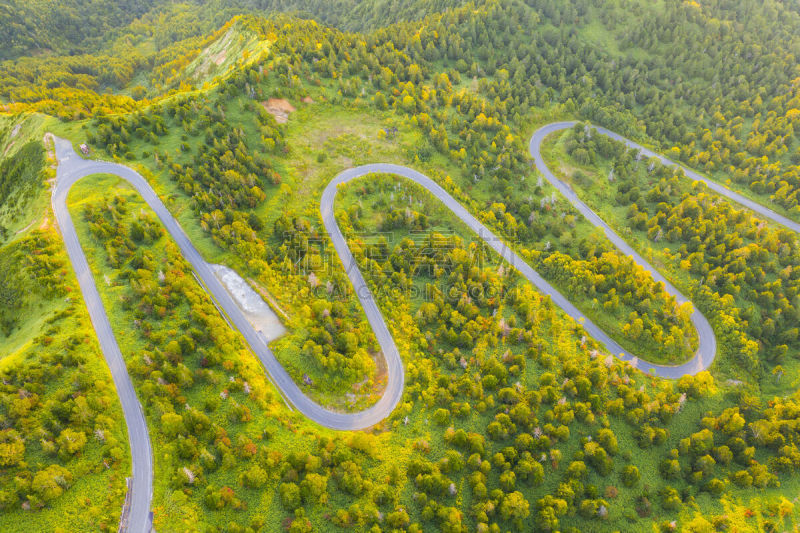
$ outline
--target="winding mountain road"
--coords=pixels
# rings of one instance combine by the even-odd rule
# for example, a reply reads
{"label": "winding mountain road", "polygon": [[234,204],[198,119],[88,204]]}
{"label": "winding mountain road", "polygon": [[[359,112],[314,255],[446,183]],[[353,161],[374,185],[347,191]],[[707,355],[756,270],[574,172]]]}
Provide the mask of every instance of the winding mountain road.
{"label": "winding mountain road", "polygon": [[[622,143],[631,148],[639,151],[644,157],[656,159],[665,166],[680,168],[685,173],[686,177],[697,181],[701,181],[713,191],[757,213],[763,217],[796,232],[800,233],[800,224],[720,184],[705,177],[691,169],[669,159],[604,127],[591,125],[597,132]],[[540,155],[540,146],[545,137],[552,133],[573,127],[576,121],[567,121],[548,124],[536,131],[531,139],[529,149],[536,162],[537,169],[544,174],[551,183],[555,180],[561,182],[553,177]],[[561,190],[560,186],[556,186]]]}
{"label": "winding mountain road", "polygon": [[[648,362],[629,354],[614,340],[587,319],[568,302],[567,303],[572,309],[562,306],[560,302],[556,302],[571,316],[576,319],[583,318],[584,327],[591,336],[605,345],[611,353],[626,361],[633,362],[642,371],[666,378],[679,378],[687,374],[695,374],[709,367],[713,361],[716,353],[716,337],[706,317],[695,307],[690,318],[698,334],[698,348],[691,359],[680,365],[661,365]],[[546,164],[541,154],[541,143],[547,135],[574,126],[575,122],[561,122],[547,125],[536,131],[530,140],[529,149],[538,170],[591,224],[602,229],[609,240],[624,254],[630,256],[656,280],[664,284],[665,291],[676,298],[677,302],[682,304],[690,301],[644,258],[639,254],[600,217],[583,202],[579,198],[570,186],[554,176]],[[619,140],[627,141],[631,147],[643,150],[643,148],[604,129],[598,129],[598,132]]]}
{"label": "winding mountain road", "polygon": [[[625,351],[616,341],[589,319],[555,288],[543,278],[488,228],[478,220],[438,184],[423,174],[403,166],[390,164],[370,164],[349,169],[341,173],[329,183],[322,195],[321,210],[324,224],[344,265],[369,320],[376,332],[386,328],[383,318],[372,297],[335,220],[333,212],[334,197],[338,186],[351,180],[371,173],[385,173],[404,177],[423,187],[432,194],[506,261],[567,314],[579,322],[590,336],[605,345],[610,353],[633,364],[641,371],[668,378],[677,378],[687,374],[694,374],[707,368],[713,360],[716,350],[716,338],[707,319],[696,308],[691,316],[691,320],[698,332],[698,348],[694,356],[684,364],[673,366],[655,364],[639,359]],[[684,296],[575,196],[571,189],[551,175],[547,178],[594,224],[604,229],[609,237],[625,254],[633,256],[634,260],[652,273],[656,280],[664,283],[666,291],[673,295],[681,303],[689,300]],[[387,355],[386,347],[390,348],[388,360],[399,359],[396,348],[384,344],[381,333],[378,340]],[[389,383],[393,384],[391,373]]]}
{"label": "winding mountain road", "polygon": [[[142,407],[137,398],[67,207],[67,195],[73,184],[85,176],[103,173],[119,176],[133,186],[156,214],[179,247],[205,288],[261,361],[273,382],[292,406],[310,419],[326,427],[338,430],[356,430],[373,426],[388,416],[402,398],[404,383],[403,363],[388,327],[334,217],[334,204],[338,186],[370,173],[388,173],[404,177],[425,188],[484,240],[506,261],[571,317],[580,321],[588,334],[606,346],[610,353],[633,364],[642,371],[666,378],[676,378],[704,370],[712,364],[716,350],[716,338],[707,319],[696,308],[690,319],[698,331],[699,345],[692,359],[683,364],[674,366],[652,364],[628,354],[618,343],[590,320],[440,186],[425,175],[406,167],[390,164],[371,164],[345,170],[335,177],[323,191],[320,209],[324,225],[329,234],[386,359],[388,379],[385,394],[372,407],[357,413],[341,413],[326,409],[315,403],[302,391],[277,360],[263,339],[248,321],[174,218],[144,178],[128,167],[108,162],[84,160],[75,153],[69,140],[55,138],[55,145],[59,164],[52,199],[53,209],[101,346],[115,382],[126,419],[133,462],[133,479],[130,491],[129,531],[144,532],[150,529],[149,509],[152,496],[152,452]],[[573,126],[575,122],[561,122],[548,125],[535,132],[530,142],[530,151],[538,169],[592,224],[603,229],[607,236],[623,253],[631,256],[671,293],[681,303],[689,300],[620,237],[565,184],[551,173],[540,154],[541,143],[547,135]],[[799,232],[800,225],[681,166],[689,178],[704,181],[710,188],[776,222]],[[680,166],[604,128],[597,128],[598,132],[620,141],[650,157],[658,157],[665,165]]]}
{"label": "winding mountain road", "polygon": [[129,169],[108,163],[82,160],[74,151],[70,142],[63,139],[53,138],[59,163],[57,168],[56,183],[52,193],[52,205],[58,227],[61,233],[101,348],[112,375],[122,407],[127,428],[132,461],[132,473],[128,496],[129,505],[127,516],[122,515],[123,529],[127,523],[127,532],[147,533],[151,530],[150,509],[153,487],[153,474],[152,454],[147,425],[142,407],[139,402],[127,371],[126,366],[93,278],[66,205],[67,195],[72,185],[79,179],[87,175],[102,172],[117,174],[133,172]]}

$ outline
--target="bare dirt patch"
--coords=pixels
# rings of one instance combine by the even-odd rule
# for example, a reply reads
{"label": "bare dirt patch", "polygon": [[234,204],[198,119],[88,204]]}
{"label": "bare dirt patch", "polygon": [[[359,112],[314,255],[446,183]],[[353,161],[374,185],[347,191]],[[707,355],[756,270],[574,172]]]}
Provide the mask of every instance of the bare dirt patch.
{"label": "bare dirt patch", "polygon": [[3,153],[4,158],[5,156],[14,144],[14,141],[11,141],[6,147]]}
{"label": "bare dirt patch", "polygon": [[307,96],[305,97],[304,97],[302,101],[305,103],[309,104],[314,103],[313,97]]}
{"label": "bare dirt patch", "polygon": [[379,398],[385,390],[388,376],[388,371],[385,357],[383,356],[382,352],[371,352],[370,355],[376,365],[376,371],[374,376],[367,376],[361,381],[352,385],[352,392],[344,394],[348,405],[351,410],[361,402],[367,401],[373,397]]}
{"label": "bare dirt patch", "polygon": [[266,111],[273,115],[278,123],[283,124],[287,122],[290,114],[296,110],[288,100],[282,99],[270,98],[267,102],[263,103]]}
{"label": "bare dirt patch", "polygon": [[53,157],[54,159],[55,154],[54,147],[55,139],[53,133],[48,132],[43,135],[43,143],[46,148],[48,153],[48,157]]}
{"label": "bare dirt patch", "polygon": [[[57,168],[57,164],[55,148],[55,139],[53,134],[49,132],[44,134],[42,141],[46,149],[48,161],[52,162],[49,169],[56,170]],[[55,176],[51,179],[47,180],[47,183],[55,183]]]}
{"label": "bare dirt patch", "polygon": [[[36,222],[36,219],[34,219],[25,227],[15,232],[15,234],[18,235],[26,232],[33,227]],[[38,227],[39,230],[43,230],[49,228],[49,218],[46,214]]]}
{"label": "bare dirt patch", "polygon": [[565,164],[561,164],[558,169],[561,174],[566,177],[571,178],[578,169],[569,165]]}

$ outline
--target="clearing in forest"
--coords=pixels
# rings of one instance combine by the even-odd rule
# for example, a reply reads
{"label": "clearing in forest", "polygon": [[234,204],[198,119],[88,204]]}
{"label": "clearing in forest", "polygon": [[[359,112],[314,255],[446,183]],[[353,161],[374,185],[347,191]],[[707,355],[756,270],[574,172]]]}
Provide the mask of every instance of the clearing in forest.
{"label": "clearing in forest", "polygon": [[296,110],[288,100],[284,99],[271,98],[263,104],[266,110],[275,117],[276,122],[280,124],[285,124],[288,120],[289,114]]}

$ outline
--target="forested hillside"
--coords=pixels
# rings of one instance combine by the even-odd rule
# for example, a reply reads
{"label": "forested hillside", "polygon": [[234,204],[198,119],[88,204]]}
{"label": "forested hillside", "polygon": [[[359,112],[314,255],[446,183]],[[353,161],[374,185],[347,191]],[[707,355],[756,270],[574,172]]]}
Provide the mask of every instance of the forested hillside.
{"label": "forested hillside", "polygon": [[[291,406],[142,199],[114,176],[85,177],[70,192],[69,209],[147,423],[154,456],[152,515],[157,531],[789,531],[800,525],[799,511],[800,255],[796,233],[598,132],[594,125],[610,128],[800,223],[800,2],[784,1],[436,0],[285,0],[86,2],[9,3],[0,7],[0,361],[0,529],[28,530],[116,529],[130,464],[121,412],[49,207],[56,162],[45,132],[88,146],[91,158],[117,161],[138,171],[155,190],[207,262],[231,266],[273,307],[288,332],[269,347],[304,395],[338,413],[355,413],[375,405],[388,388],[387,362],[337,253],[320,214],[321,191],[340,171],[373,162],[403,165],[430,177],[636,359],[623,363],[525,279],[429,192],[395,175],[369,174],[341,187],[332,210],[393,338],[406,371],[402,400],[386,419],[365,431],[339,432],[310,421]],[[544,139],[541,153],[554,174],[690,301],[681,303],[535,170],[528,144],[533,132],[554,121],[577,121]],[[667,380],[637,370],[637,360],[671,366],[695,360],[701,334],[690,319],[695,309],[708,319],[717,346],[710,368]]]}

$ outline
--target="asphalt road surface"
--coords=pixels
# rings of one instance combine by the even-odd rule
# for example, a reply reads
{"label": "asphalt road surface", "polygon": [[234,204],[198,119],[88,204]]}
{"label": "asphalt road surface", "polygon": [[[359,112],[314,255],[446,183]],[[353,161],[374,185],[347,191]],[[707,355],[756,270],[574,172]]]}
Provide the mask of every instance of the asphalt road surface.
{"label": "asphalt road surface", "polygon": [[[298,386],[276,359],[258,332],[256,332],[176,221],[155,192],[141,175],[125,166],[108,162],[85,160],[75,153],[69,140],[55,138],[56,155],[59,160],[56,185],[52,197],[53,210],[101,347],[115,382],[127,425],[133,465],[132,481],[130,495],[131,506],[127,521],[129,532],[149,532],[153,472],[151,447],[143,410],[134,390],[118,345],[66,205],[69,189],[81,178],[95,174],[113,174],[128,182],[156,214],[177,244],[205,288],[261,361],[273,382],[292,406],[309,418],[323,426],[338,430],[356,430],[371,427],[388,416],[402,397],[404,378],[402,362],[384,321],[373,304],[374,313],[367,312],[387,359],[388,383],[383,397],[369,409],[356,413],[340,413],[323,408],[311,400]],[[361,284],[355,284],[356,290],[368,290],[361,277]]]}
{"label": "asphalt road surface", "polygon": [[[707,368],[713,360],[716,350],[716,338],[706,318],[696,309],[690,318],[698,332],[699,342],[698,349],[693,358],[683,364],[675,366],[652,364],[627,353],[618,343],[590,320],[556,289],[544,279],[490,230],[473,216],[456,200],[440,186],[425,175],[406,167],[390,164],[369,164],[341,172],[323,191],[321,210],[325,226],[344,265],[368,318],[389,361],[399,357],[393,344],[384,344],[385,337],[391,340],[382,317],[369,292],[333,216],[333,206],[336,186],[369,173],[386,173],[402,176],[424,187],[499,254],[502,258],[533,284],[540,293],[550,296],[553,302],[568,315],[581,323],[588,335],[605,345],[610,353],[632,363],[641,371],[668,378],[676,378],[688,374],[694,374]],[[664,282],[666,290],[677,297],[680,303],[688,300],[626,243],[612,232],[604,222],[581,203],[569,188],[562,184],[563,188],[559,188],[568,198],[594,224],[604,228],[611,239],[626,254],[630,255],[659,281]],[[394,381],[390,366],[389,384]],[[402,368],[398,360],[396,367]]]}
{"label": "asphalt road surface", "polygon": [[122,517],[127,523],[129,532],[144,533],[150,531],[150,504],[152,497],[152,456],[148,430],[143,411],[135,392],[118,345],[78,238],[66,204],[68,191],[75,182],[82,177],[99,172],[121,173],[123,169],[130,174],[131,170],[113,164],[85,161],[75,154],[69,141],[56,138],[55,143],[58,164],[56,185],[52,194],[52,207],[70,259],[77,278],[103,353],[112,375],[122,407],[127,428],[132,460],[132,473],[129,495],[130,505],[127,517]]}
{"label": "asphalt road surface", "polygon": [[[708,368],[713,361],[716,353],[716,337],[706,317],[695,308],[690,318],[698,334],[698,348],[691,359],[680,365],[665,365],[653,364],[626,352],[620,345],[587,319],[573,306],[569,309],[556,302],[573,318],[582,319],[589,335],[603,343],[611,353],[626,361],[634,363],[637,368],[644,372],[667,378],[678,378],[688,374],[695,374]],[[667,293],[675,297],[679,304],[690,301],[639,254],[590,208],[578,198],[575,192],[566,183],[555,177],[543,160],[540,150],[541,144],[545,137],[551,133],[572,127],[576,122],[551,123],[536,131],[530,140],[529,149],[538,170],[587,220],[595,226],[602,229],[611,242],[624,254],[630,256],[657,281],[662,282]],[[607,130],[598,129],[598,133],[607,134]]]}
{"label": "asphalt road surface", "polygon": [[[744,196],[725,187],[714,181],[708,179],[700,174],[661,155],[612,131],[602,127],[591,125],[597,132],[623,143],[630,148],[637,150],[647,158],[655,158],[664,165],[682,169],[686,176],[693,180],[701,181],[717,193],[757,213],[765,218],[796,232],[800,233],[800,224]],[[544,137],[551,133],[573,127],[575,122],[566,122],[552,123],[543,127],[535,132],[530,143],[531,155],[535,158],[538,169],[546,168],[539,153],[539,146]]]}
{"label": "asphalt road surface", "polygon": [[[388,379],[385,394],[372,407],[357,413],[339,413],[320,407],[306,395],[278,362],[260,335],[255,331],[176,221],[144,178],[128,167],[108,162],[84,160],[75,153],[70,142],[56,137],[56,150],[59,161],[57,181],[52,200],[54,212],[102,349],[115,381],[127,424],[133,463],[133,479],[130,496],[131,506],[128,522],[130,531],[147,531],[150,526],[149,509],[152,496],[152,465],[151,448],[143,411],[134,391],[120,351],[66,206],[68,191],[75,182],[88,175],[103,173],[117,175],[132,185],[156,214],[179,247],[205,288],[261,361],[273,382],[292,406],[310,419],[325,427],[340,430],[359,430],[375,425],[391,413],[402,397],[404,382],[403,363],[391,334],[370,290],[351,253],[334,217],[334,204],[338,186],[370,173],[387,173],[404,177],[427,189],[504,259],[573,319],[578,320],[589,335],[604,345],[610,353],[632,364],[644,372],[667,378],[675,378],[696,373],[710,367],[716,352],[716,338],[705,316],[696,309],[690,318],[698,332],[699,346],[691,360],[675,366],[653,364],[629,354],[612,338],[590,320],[440,186],[425,175],[406,167],[390,164],[370,164],[343,171],[328,184],[322,194],[320,211],[326,228],[386,359]],[[592,224],[603,229],[607,236],[624,254],[629,255],[666,288],[681,303],[688,300],[678,290],[620,237],[595,213],[579,199],[569,186],[554,176],[542,159],[540,148],[542,140],[550,133],[572,127],[573,121],[547,125],[535,132],[530,142],[530,151],[538,169]],[[711,189],[790,229],[800,232],[800,225],[682,166],[688,177],[705,182]],[[667,165],[681,166],[604,128],[597,128],[598,132],[618,140]]]}

